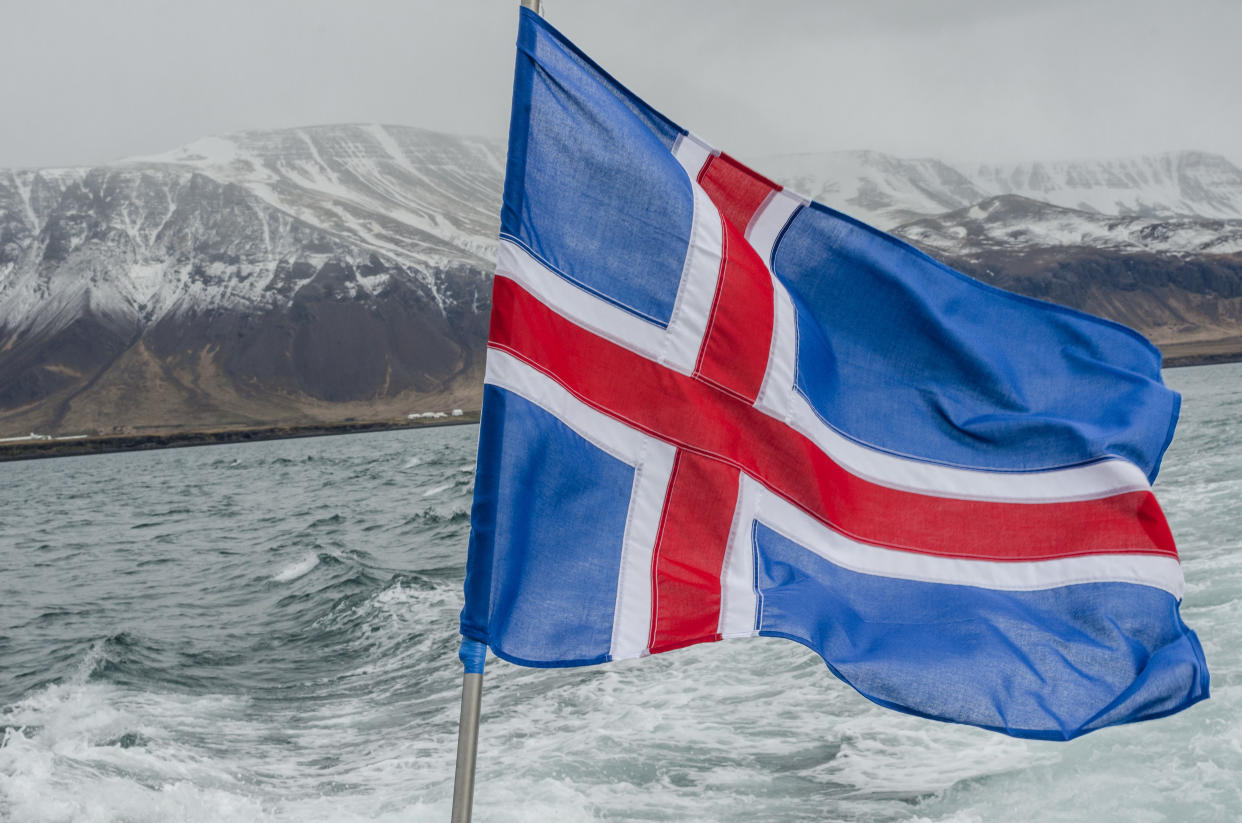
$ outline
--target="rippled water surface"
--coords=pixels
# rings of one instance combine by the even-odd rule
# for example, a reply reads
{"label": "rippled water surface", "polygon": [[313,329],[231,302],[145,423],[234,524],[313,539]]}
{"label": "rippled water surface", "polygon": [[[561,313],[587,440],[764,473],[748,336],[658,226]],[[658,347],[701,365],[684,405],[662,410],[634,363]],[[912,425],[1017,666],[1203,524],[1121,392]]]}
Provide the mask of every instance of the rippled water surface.
{"label": "rippled water surface", "polygon": [[[461,669],[455,659],[476,427],[451,428],[0,464],[0,819],[19,821],[447,821]],[[817,657],[788,640],[758,639],[702,646],[643,660],[576,670],[529,670],[492,660],[486,673],[476,821],[671,820],[718,821],[1227,821],[1242,814],[1242,364],[1170,371],[1165,378],[1185,394],[1182,422],[1157,488],[1179,540],[1188,586],[1182,613],[1203,642],[1213,677],[1213,699],[1171,718],[1098,732],[1068,744],[1019,741],[988,732],[925,721],[875,707],[832,678]]]}

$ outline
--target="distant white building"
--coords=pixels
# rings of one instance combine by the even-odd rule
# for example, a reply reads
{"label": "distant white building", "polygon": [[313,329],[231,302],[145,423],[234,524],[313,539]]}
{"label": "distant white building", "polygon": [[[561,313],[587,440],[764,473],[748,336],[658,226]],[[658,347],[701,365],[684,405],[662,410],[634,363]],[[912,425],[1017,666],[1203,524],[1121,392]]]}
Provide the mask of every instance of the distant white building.
{"label": "distant white building", "polygon": [[456,408],[451,411],[451,415],[454,417],[458,417],[463,416],[463,410],[459,408]]}
{"label": "distant white building", "polygon": [[407,419],[413,420],[414,419],[425,419],[444,418],[448,416],[445,412],[422,412],[420,413],[411,413],[407,415]]}

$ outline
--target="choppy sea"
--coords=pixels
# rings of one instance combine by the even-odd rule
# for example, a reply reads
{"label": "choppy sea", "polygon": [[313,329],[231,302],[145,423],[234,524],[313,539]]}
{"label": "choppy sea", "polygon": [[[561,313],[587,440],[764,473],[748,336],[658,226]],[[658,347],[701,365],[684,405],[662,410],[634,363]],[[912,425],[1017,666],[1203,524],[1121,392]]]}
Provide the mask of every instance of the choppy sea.
{"label": "choppy sea", "polygon": [[[0,464],[0,821],[441,821],[448,820],[460,681],[455,654],[477,427],[469,426]],[[1242,364],[1169,371],[1165,379],[1185,395],[1182,420],[1157,487],[1179,543],[1188,584],[1182,614],[1203,642],[1212,676],[1213,698],[1171,718],[1096,732],[1070,743],[1033,742],[914,718],[874,706],[832,677],[817,657],[790,641],[764,638],[711,644],[636,661],[572,670],[531,670],[490,659],[485,684],[475,819],[481,821],[1091,821],[1230,821],[1242,819]]]}

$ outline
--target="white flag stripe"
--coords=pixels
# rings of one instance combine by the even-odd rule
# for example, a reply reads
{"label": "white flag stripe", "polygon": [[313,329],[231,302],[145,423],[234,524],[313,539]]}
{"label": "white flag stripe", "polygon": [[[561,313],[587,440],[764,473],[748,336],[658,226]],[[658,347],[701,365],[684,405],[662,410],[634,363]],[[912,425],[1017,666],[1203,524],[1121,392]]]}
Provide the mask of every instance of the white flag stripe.
{"label": "white flag stripe", "polygon": [[805,198],[786,190],[782,190],[769,195],[752,216],[746,231],[746,238],[767,267],[771,267],[771,256],[781,233],[798,208],[808,202]]}
{"label": "white flag stripe", "polygon": [[708,159],[717,153],[712,147],[691,133],[684,133],[677,138],[672,149],[673,155],[684,168],[692,181],[696,181]]}
{"label": "white flag stripe", "polygon": [[723,638],[752,636],[756,633],[757,615],[757,595],[754,584],[753,517],[757,505],[754,497],[759,487],[742,475],[739,482],[738,495],[721,572],[721,611],[718,629]]}
{"label": "white flag stripe", "polygon": [[769,358],[759,393],[754,404],[756,408],[787,423],[791,423],[796,373],[796,354],[798,346],[795,310],[788,292],[774,275],[769,271],[773,292],[773,341],[769,353]]}
{"label": "white flag stripe", "polygon": [[660,441],[648,439],[649,448],[638,455],[635,470],[634,486],[625,530],[610,652],[613,659],[625,659],[644,655],[648,653],[652,615],[652,569],[654,549],[668,486],[671,476],[675,451]]}
{"label": "white flag stripe", "polygon": [[723,227],[719,211],[706,193],[692,178],[691,183],[694,205],[691,238],[686,257],[680,285],[665,336],[664,349],[656,355],[657,362],[673,367],[685,374],[692,373],[697,362],[712,310],[720,274],[723,243]]}

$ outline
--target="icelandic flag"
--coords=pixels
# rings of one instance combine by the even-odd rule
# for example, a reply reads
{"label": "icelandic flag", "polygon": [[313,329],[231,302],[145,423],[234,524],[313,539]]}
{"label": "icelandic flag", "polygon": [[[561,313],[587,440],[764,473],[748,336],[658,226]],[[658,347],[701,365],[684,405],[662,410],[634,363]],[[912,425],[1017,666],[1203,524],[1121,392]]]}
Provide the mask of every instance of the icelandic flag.
{"label": "icelandic flag", "polygon": [[707,641],[759,635],[793,639],[820,654],[834,674],[877,703],[910,713],[1035,738],[1068,739],[1099,727],[1167,715],[1208,697],[1208,674],[1200,644],[1178,615],[1184,584],[1174,540],[1150,486],[1173,432],[1180,397],[1161,383],[1159,352],[1139,334],[1114,323],[995,289],[957,273],[889,235],[783,189],[670,121],[628,91],[537,15],[522,10],[498,263],[495,277],[462,633],[521,666],[577,666],[648,655]]}

